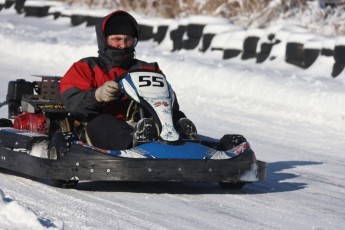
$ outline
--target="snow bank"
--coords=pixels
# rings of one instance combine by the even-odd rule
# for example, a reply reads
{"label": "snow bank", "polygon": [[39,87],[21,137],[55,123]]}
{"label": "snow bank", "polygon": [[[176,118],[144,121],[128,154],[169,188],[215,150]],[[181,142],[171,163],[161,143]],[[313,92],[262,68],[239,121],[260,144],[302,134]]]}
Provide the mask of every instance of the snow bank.
{"label": "snow bank", "polygon": [[7,197],[0,188],[0,229],[5,230],[23,230],[23,229],[27,230],[54,229],[62,229],[63,226],[60,223],[60,226],[57,226],[46,219],[38,217],[35,212],[23,206],[17,201],[11,198]]}

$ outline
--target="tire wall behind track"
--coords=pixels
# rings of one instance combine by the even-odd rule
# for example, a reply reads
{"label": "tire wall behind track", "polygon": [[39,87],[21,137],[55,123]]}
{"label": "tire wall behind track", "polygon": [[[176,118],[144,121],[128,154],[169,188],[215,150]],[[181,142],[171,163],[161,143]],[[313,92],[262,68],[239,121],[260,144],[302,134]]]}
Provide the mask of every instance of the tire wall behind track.
{"label": "tire wall behind track", "polygon": [[[218,58],[225,59],[229,59],[238,58],[242,60],[254,59],[258,65],[280,58],[288,65],[294,65],[304,69],[311,68],[321,58],[327,58],[333,64],[329,76],[334,78],[339,77],[344,77],[345,59],[345,37],[334,37],[332,38],[312,35],[302,28],[287,29],[282,27],[267,28],[262,32],[257,33],[255,30],[235,29],[232,23],[224,24],[213,30],[209,30],[210,26],[213,22],[201,21],[197,23],[186,20],[182,21],[173,20],[169,23],[163,20],[155,18],[151,19],[151,23],[146,22],[150,19],[137,17],[141,32],[139,40],[144,41],[150,40],[170,51],[187,50],[194,50],[206,54],[216,52],[221,53]],[[48,20],[52,14],[55,21],[64,16],[70,18],[71,26],[94,26],[100,18],[105,16],[104,10],[99,12],[99,16],[95,10],[89,12],[85,10],[78,12],[73,9],[68,7],[61,2],[61,5],[47,1],[40,1],[42,4],[30,4],[31,1],[19,0],[7,0],[0,3],[0,12],[12,8],[19,14],[22,14],[27,17],[37,17]],[[240,38],[235,39],[238,34],[242,34]]]}

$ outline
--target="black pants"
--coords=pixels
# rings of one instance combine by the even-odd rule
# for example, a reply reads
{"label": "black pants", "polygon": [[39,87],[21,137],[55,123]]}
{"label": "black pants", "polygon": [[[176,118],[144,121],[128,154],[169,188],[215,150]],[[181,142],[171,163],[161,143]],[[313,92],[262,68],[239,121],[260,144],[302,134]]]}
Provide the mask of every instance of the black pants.
{"label": "black pants", "polygon": [[133,128],[126,123],[125,121],[117,119],[112,115],[108,114],[101,114],[92,120],[87,124],[86,129],[88,135],[91,141],[94,146],[99,148],[113,150],[122,150],[131,147],[132,143],[132,138]]}
{"label": "black pants", "polygon": [[[89,122],[86,127],[86,130],[92,144],[96,147],[104,149],[113,150],[123,150],[132,147],[133,135],[133,128],[126,123],[125,121],[117,119],[112,115],[108,114],[101,114]],[[175,124],[180,118],[185,117],[185,115],[182,111],[174,110],[173,113],[173,118]]]}

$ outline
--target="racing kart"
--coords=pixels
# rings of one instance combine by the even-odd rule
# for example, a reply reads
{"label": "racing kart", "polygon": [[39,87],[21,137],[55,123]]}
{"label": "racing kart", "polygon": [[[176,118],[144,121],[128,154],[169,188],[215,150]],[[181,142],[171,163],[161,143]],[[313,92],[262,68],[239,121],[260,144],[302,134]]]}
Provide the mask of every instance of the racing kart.
{"label": "racing kart", "polygon": [[227,134],[220,139],[216,139],[198,134],[186,137],[176,128],[172,118],[172,108],[175,98],[172,88],[163,74],[147,71],[136,71],[126,74],[118,81],[123,92],[132,99],[127,115],[127,121],[133,123],[144,117],[150,117],[156,122],[159,133],[158,141],[145,142],[132,148],[119,150],[100,149],[89,143],[85,129],[85,124],[74,117],[67,111],[61,102],[59,91],[59,77],[53,76],[40,76],[41,80],[31,82],[21,79],[9,82],[6,100],[0,106],[8,105],[8,118],[0,118],[0,167],[21,173],[32,177],[52,180],[54,186],[67,188],[76,186],[79,181],[138,181],[142,182],[157,181],[179,181],[218,182],[221,187],[227,189],[241,189],[245,184],[265,180],[267,164],[256,159],[255,155],[249,144],[243,136]]}

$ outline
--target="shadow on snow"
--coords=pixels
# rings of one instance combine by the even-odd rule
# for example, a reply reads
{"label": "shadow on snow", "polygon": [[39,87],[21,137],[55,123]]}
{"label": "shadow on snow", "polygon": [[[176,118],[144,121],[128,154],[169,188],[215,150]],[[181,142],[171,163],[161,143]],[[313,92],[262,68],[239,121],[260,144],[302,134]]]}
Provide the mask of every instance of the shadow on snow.
{"label": "shadow on snow", "polygon": [[268,166],[266,176],[266,181],[253,184],[246,186],[243,190],[250,194],[261,193],[269,193],[286,192],[299,190],[303,189],[308,185],[307,181],[303,182],[294,182],[293,179],[299,177],[299,174],[293,173],[288,170],[295,168],[303,166],[318,165],[323,164],[322,162],[304,161],[280,161],[276,162],[268,163]]}

